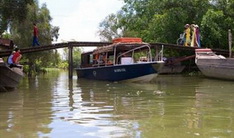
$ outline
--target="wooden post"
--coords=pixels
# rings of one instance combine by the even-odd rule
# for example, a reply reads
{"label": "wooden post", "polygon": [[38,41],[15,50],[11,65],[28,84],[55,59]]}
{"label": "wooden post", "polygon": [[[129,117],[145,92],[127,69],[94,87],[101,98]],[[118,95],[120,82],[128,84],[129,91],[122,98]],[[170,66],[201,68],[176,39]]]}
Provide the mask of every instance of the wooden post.
{"label": "wooden post", "polygon": [[164,46],[163,44],[161,50],[162,54],[161,52],[161,58],[160,56],[161,60],[159,61],[163,61],[164,53]]}
{"label": "wooden post", "polygon": [[68,60],[69,64],[69,79],[72,79],[73,75],[73,46],[69,45],[68,44],[69,54],[69,62]]}
{"label": "wooden post", "polygon": [[[116,45],[114,48],[114,54],[113,65],[114,65],[118,64],[118,61],[116,61],[117,56],[116,49]],[[117,63],[116,64],[116,62],[117,62]]]}
{"label": "wooden post", "polygon": [[229,58],[233,57],[232,56],[232,34],[230,29],[228,30],[228,34],[229,48]]}
{"label": "wooden post", "polygon": [[[154,46],[155,52],[155,54],[154,61],[158,61],[159,58],[156,56],[159,56],[159,53],[158,46]],[[156,60],[156,58],[157,58],[157,59]]]}
{"label": "wooden post", "polygon": [[73,95],[74,97],[73,88],[73,80],[71,79],[69,79],[69,93],[68,97],[69,99],[69,103],[70,111],[73,111],[74,109],[74,102],[75,104],[74,100]]}

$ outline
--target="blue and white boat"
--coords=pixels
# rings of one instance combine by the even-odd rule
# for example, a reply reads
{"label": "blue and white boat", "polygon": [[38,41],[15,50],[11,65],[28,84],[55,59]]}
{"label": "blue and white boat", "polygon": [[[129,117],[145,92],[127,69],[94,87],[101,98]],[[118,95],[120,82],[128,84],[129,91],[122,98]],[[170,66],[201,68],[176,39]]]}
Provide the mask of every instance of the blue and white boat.
{"label": "blue and white boat", "polygon": [[[84,78],[97,80],[108,81],[118,81],[141,82],[148,82],[156,78],[160,69],[164,66],[164,62],[161,60],[153,60],[152,55],[151,47],[148,43],[144,43],[138,38],[122,38],[110,45],[106,46],[100,47],[91,52],[82,53],[81,58],[81,64],[79,68],[76,68],[78,78]],[[136,42],[133,41],[136,40]]]}

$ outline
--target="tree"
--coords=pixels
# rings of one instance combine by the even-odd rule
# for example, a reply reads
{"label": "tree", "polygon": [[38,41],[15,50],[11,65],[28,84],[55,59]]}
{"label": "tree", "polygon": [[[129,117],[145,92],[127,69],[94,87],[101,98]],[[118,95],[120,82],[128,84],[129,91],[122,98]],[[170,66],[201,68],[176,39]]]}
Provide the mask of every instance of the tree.
{"label": "tree", "polygon": [[203,39],[203,43],[207,46],[213,48],[217,48],[228,49],[228,29],[231,29],[233,32],[234,24],[234,0],[212,0],[211,4],[213,8],[209,9],[203,16],[201,23],[201,28]]}
{"label": "tree", "polygon": [[[17,44],[19,48],[30,47],[32,46],[33,28],[33,23],[37,23],[37,24],[39,31],[39,43],[42,45],[49,45],[52,43],[53,39],[57,39],[58,35],[59,27],[53,27],[50,23],[52,19],[50,15],[49,11],[44,3],[40,9],[37,2],[34,2],[36,3],[27,6],[27,7],[29,11],[24,21],[20,22],[13,22],[11,25],[10,29],[11,37],[15,44]],[[56,50],[52,50],[50,51],[40,52],[36,53],[23,55],[24,60],[26,60],[29,64],[30,62],[30,69],[29,71],[33,70],[34,71],[29,73],[31,74],[39,70],[43,67],[49,67],[53,66],[56,67],[58,63],[58,54]]]}
{"label": "tree", "polygon": [[78,67],[80,65],[81,61],[81,56],[80,56],[82,52],[82,50],[80,48],[76,47],[74,47],[73,50],[73,67]]}
{"label": "tree", "polygon": [[33,0],[0,0],[0,37],[4,31],[8,29],[9,25],[14,22],[20,22],[24,20],[25,20],[26,16],[28,12],[27,4],[33,4]]}
{"label": "tree", "polygon": [[[81,57],[82,49],[78,47],[73,47],[73,67],[78,67],[80,65],[81,61]],[[68,48],[64,48],[63,51],[63,57],[62,61],[68,63],[69,56],[68,53],[69,55]],[[61,68],[68,68],[68,64],[61,63],[63,64],[59,66],[63,67]]]}
{"label": "tree", "polygon": [[104,41],[112,41],[113,38],[120,37],[121,35],[121,30],[118,25],[119,24],[118,22],[118,18],[117,16],[119,15],[111,14],[105,18],[99,25],[99,29],[98,33],[100,37],[101,40]]}
{"label": "tree", "polygon": [[[185,24],[198,24],[200,27],[202,39],[202,45],[206,47],[222,48],[226,48],[227,42],[227,29],[234,29],[234,0],[171,0],[124,0],[125,4],[122,8],[116,15],[111,15],[117,20],[116,24],[112,25],[112,20],[103,20],[104,24],[109,24],[108,28],[117,27],[115,30],[121,29],[121,33],[117,32],[117,36],[140,37],[146,42],[154,42],[175,43],[179,36],[179,34],[183,32]],[[112,38],[115,36],[111,33],[108,33],[108,38]],[[103,34],[99,33],[100,37],[103,37]]]}
{"label": "tree", "polygon": [[[202,25],[201,23],[203,37],[203,39],[205,35],[207,37],[202,41],[212,48],[214,48],[218,46],[220,46],[221,42],[222,33],[221,22],[218,21],[223,20],[224,20],[224,15],[222,11],[220,11],[208,10],[206,14],[203,16]],[[226,34],[225,36],[227,36]],[[217,39],[214,39],[215,38]]]}

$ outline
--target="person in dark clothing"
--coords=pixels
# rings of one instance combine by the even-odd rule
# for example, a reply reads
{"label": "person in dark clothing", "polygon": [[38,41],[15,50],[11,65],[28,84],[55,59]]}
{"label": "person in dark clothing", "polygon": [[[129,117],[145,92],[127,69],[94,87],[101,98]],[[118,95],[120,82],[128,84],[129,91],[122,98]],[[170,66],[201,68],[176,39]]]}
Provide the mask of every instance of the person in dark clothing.
{"label": "person in dark clothing", "polygon": [[38,29],[36,25],[36,23],[32,24],[34,25],[33,30],[33,46],[38,45],[36,46],[40,46],[40,45],[38,41]]}

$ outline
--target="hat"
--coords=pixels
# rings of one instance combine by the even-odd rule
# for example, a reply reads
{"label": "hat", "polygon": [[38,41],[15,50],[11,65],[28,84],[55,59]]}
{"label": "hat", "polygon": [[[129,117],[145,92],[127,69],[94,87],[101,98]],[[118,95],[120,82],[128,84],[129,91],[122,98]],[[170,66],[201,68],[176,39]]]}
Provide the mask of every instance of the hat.
{"label": "hat", "polygon": [[15,48],[14,51],[17,51],[15,52],[19,51],[19,48]]}
{"label": "hat", "polygon": [[186,28],[190,26],[191,25],[187,24],[184,26]]}

